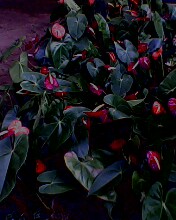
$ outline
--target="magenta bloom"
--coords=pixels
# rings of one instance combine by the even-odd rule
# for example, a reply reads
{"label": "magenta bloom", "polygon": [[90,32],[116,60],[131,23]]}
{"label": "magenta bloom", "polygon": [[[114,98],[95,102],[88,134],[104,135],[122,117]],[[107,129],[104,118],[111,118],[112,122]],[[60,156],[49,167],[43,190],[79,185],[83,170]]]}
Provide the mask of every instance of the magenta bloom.
{"label": "magenta bloom", "polygon": [[170,98],[168,102],[168,107],[170,111],[173,116],[176,116],[176,98]]}
{"label": "magenta bloom", "polygon": [[147,158],[149,167],[154,171],[160,171],[161,167],[160,169],[160,164],[161,158],[159,153],[154,151],[148,151],[147,154]]}
{"label": "magenta bloom", "polygon": [[90,87],[89,87],[91,92],[99,96],[103,94],[104,91],[98,86],[97,86],[92,83],[90,83]]}
{"label": "magenta bloom", "polygon": [[58,83],[57,79],[50,74],[48,74],[48,75],[45,79],[45,83],[44,81],[45,86],[48,90],[52,90],[58,87],[59,87],[59,83]]}
{"label": "magenta bloom", "polygon": [[139,63],[140,67],[146,70],[149,70],[150,68],[150,59],[147,57],[142,57],[140,58],[139,59]]}

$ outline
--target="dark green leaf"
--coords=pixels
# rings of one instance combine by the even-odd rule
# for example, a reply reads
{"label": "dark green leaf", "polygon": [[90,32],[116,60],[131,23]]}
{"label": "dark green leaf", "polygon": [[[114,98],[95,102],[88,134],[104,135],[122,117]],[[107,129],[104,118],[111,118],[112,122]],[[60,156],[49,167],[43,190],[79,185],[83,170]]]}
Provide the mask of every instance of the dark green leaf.
{"label": "dark green leaf", "polygon": [[89,158],[91,159],[88,160],[83,162],[79,161],[78,157],[77,156],[74,152],[67,152],[64,157],[67,168],[70,170],[73,175],[80,183],[83,186],[88,190],[89,190],[96,176],[100,173],[103,168],[103,165],[98,160]]}
{"label": "dark green leaf", "polygon": [[123,74],[121,70],[122,69],[121,65],[117,65],[117,67],[116,68],[111,76],[111,84],[112,82],[111,88],[112,92],[116,95],[118,95],[124,97],[129,90],[130,90],[133,83],[133,79],[130,75],[126,74]]}
{"label": "dark green leaf", "polygon": [[117,161],[103,170],[95,179],[89,191],[89,195],[98,194],[99,191],[104,187],[105,187],[114,180],[118,181],[119,183],[122,179],[122,176],[124,168],[125,163],[123,162],[125,161]]}
{"label": "dark green leaf", "polygon": [[176,199],[176,189],[174,188],[170,190],[169,191],[166,196],[166,198],[167,199],[163,200],[163,192],[161,183],[157,182],[154,184],[153,184],[150,190],[143,203],[142,212],[142,219],[145,220],[168,220],[172,220],[176,219],[176,211],[174,202]]}
{"label": "dark green leaf", "polygon": [[59,176],[60,176],[57,170],[51,170],[53,171],[48,171],[43,173],[38,176],[37,180],[44,183],[48,183],[39,187],[39,192],[43,194],[58,194],[63,193],[69,191],[73,189],[74,188],[70,186],[62,180]]}
{"label": "dark green leaf", "polygon": [[74,38],[76,40],[80,39],[84,33],[86,28],[88,24],[88,22],[86,16],[83,14],[77,13],[79,14],[77,14],[70,16],[67,17],[67,24],[69,32],[73,39]]}
{"label": "dark green leaf", "polygon": [[156,31],[159,37],[159,38],[163,39],[164,37],[164,31],[162,21],[160,16],[156,10],[153,14],[153,17],[152,17]]}
{"label": "dark green leaf", "polygon": [[167,97],[168,95],[172,95],[174,98],[176,95],[176,69],[175,69],[169,73],[164,80],[160,83],[158,91],[161,96],[165,96]]}
{"label": "dark green leaf", "polygon": [[116,53],[118,57],[120,60],[121,61],[124,63],[130,64],[130,63],[135,61],[138,57],[139,54],[138,53],[136,48],[129,40],[125,40],[124,42],[125,46],[126,49],[124,49],[116,42],[114,42],[116,50]]}
{"label": "dark green leaf", "polygon": [[28,137],[25,135],[20,135],[22,136],[15,137],[14,145],[12,146],[9,138],[3,139],[5,140],[0,141],[0,168],[1,166],[0,175],[0,201],[2,201],[5,197],[9,195],[13,188],[14,188],[16,180],[16,176],[18,171],[25,161],[27,154],[29,145],[28,144]]}

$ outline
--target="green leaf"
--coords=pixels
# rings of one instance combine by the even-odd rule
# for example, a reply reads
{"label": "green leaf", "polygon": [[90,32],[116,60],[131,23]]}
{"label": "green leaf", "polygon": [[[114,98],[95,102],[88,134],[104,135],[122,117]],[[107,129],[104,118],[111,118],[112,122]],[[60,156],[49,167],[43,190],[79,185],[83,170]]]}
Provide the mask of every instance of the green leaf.
{"label": "green leaf", "polygon": [[7,58],[8,60],[8,58],[11,54],[15,52],[15,50],[21,47],[23,43],[23,42],[25,39],[25,37],[23,37],[17,40],[4,52],[2,54],[0,57],[0,62],[5,61]]}
{"label": "green leaf", "polygon": [[57,170],[51,170],[53,171],[48,171],[43,173],[39,175],[37,179],[38,181],[44,183],[48,183],[39,187],[39,192],[43,194],[60,194],[69,191],[73,189],[74,188],[70,186],[63,180],[58,176],[60,176]]}
{"label": "green leaf", "polygon": [[176,211],[175,207],[176,195],[176,189],[174,188],[173,188],[167,193],[166,198],[167,199],[163,200],[163,192],[161,183],[157,182],[154,184],[153,184],[148,193],[143,203],[142,212],[142,219],[145,220],[172,220],[176,219]]}
{"label": "green leaf", "polygon": [[124,171],[124,165],[125,165],[124,161],[117,161],[103,170],[95,179],[89,191],[89,195],[98,194],[99,191],[113,181],[116,180],[116,184],[119,183],[122,179],[122,175]]}
{"label": "green leaf", "polygon": [[10,71],[10,75],[12,79],[12,80],[14,83],[18,83],[22,81],[23,80],[22,76],[24,72],[29,72],[30,70],[27,65],[28,65],[28,57],[26,52],[22,52],[20,56],[20,60],[15,62],[11,68],[10,67],[9,73]]}
{"label": "green leaf", "polygon": [[115,108],[112,108],[112,111],[116,110],[127,115],[131,115],[131,109],[129,105],[126,100],[125,100],[119,96],[112,94],[108,94],[110,95],[106,95],[104,98],[104,102],[109,105]]}
{"label": "green leaf", "polygon": [[95,78],[99,72],[100,68],[104,66],[105,65],[103,61],[98,58],[94,58],[94,63],[90,62],[87,62],[87,68],[90,74],[93,78]]}
{"label": "green leaf", "polygon": [[116,66],[116,68],[113,72],[111,76],[111,89],[114,94],[117,95],[124,97],[129,90],[130,90],[133,83],[133,79],[130,75],[126,74],[123,74],[124,70],[121,69],[123,69],[120,64]]}
{"label": "green leaf", "polygon": [[15,138],[13,146],[12,146],[10,139],[11,138],[5,138],[4,140],[0,141],[0,201],[1,201],[10,194],[15,185],[16,180],[16,176],[18,171],[25,161],[27,154],[29,145],[28,144],[28,137],[25,135],[21,135]]}
{"label": "green leaf", "polygon": [[124,43],[126,49],[124,49],[116,42],[114,42],[116,50],[116,53],[119,59],[124,63],[130,64],[131,62],[135,62],[135,61],[138,57],[139,56],[138,52],[136,48],[129,40],[125,40]]}
{"label": "green leaf", "polygon": [[79,14],[74,14],[73,16],[73,14],[67,17],[67,24],[69,32],[69,33],[72,37],[73,38],[76,40],[80,39],[84,33],[88,24],[88,22],[86,16],[83,14],[77,13]]}
{"label": "green leaf", "polygon": [[174,98],[176,95],[176,69],[175,69],[169,73],[166,77],[160,84],[158,89],[158,93],[162,96],[166,96],[167,97],[168,95],[172,95]]}
{"label": "green leaf", "polygon": [[131,107],[131,108],[135,107],[143,102],[144,102],[144,101],[148,94],[148,90],[144,88],[143,92],[144,94],[144,98],[140,99],[127,101],[127,102]]}
{"label": "green leaf", "polygon": [[135,193],[140,193],[144,191],[144,189],[146,182],[139,174],[137,171],[134,171],[132,177],[132,189],[133,189]]}
{"label": "green leaf", "polygon": [[77,156],[74,152],[67,152],[64,157],[67,168],[69,169],[75,178],[79,181],[82,186],[88,190],[89,190],[96,176],[102,171],[103,167],[102,163],[99,161],[95,159],[91,159],[91,158],[87,160],[82,162],[80,161],[79,160]]}
{"label": "green leaf", "polygon": [[10,124],[12,121],[17,119],[17,115],[19,108],[16,104],[13,109],[8,111],[3,121],[2,125],[1,130],[3,130],[7,129]]}
{"label": "green leaf", "polygon": [[38,93],[38,94],[43,93],[44,89],[44,81],[46,76],[44,76],[44,75],[37,72],[25,72],[24,74],[23,72],[22,78],[24,81],[20,83],[21,88],[24,90],[31,92]]}
{"label": "green leaf", "polygon": [[62,65],[66,66],[68,64],[70,57],[70,48],[72,43],[66,43],[68,44],[61,42],[53,42],[50,44],[50,48],[54,64],[55,67],[57,68],[61,68]]}
{"label": "green leaf", "polygon": [[110,39],[110,32],[109,27],[106,21],[102,15],[100,14],[96,14],[94,15],[96,20],[98,24],[99,31],[102,33],[103,39],[105,43]]}
{"label": "green leaf", "polygon": [[156,31],[159,37],[159,38],[164,39],[164,31],[162,21],[160,16],[158,12],[156,10],[153,14],[152,19],[153,20]]}

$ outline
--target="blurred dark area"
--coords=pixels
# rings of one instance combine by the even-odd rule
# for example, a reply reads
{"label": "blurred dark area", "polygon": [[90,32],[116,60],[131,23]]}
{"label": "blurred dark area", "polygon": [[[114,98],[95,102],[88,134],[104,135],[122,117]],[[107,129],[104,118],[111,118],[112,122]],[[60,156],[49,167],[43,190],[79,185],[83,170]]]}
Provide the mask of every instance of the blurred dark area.
{"label": "blurred dark area", "polygon": [[0,9],[13,9],[21,11],[25,13],[29,13],[33,14],[38,13],[50,13],[57,5],[57,1],[55,0],[32,0],[28,1],[24,0],[0,0]]}

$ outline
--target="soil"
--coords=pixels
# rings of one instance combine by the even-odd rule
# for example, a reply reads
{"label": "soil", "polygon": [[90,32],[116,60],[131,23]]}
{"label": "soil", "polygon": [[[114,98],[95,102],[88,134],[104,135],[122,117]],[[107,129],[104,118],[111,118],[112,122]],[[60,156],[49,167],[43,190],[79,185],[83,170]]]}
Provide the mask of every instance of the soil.
{"label": "soil", "polygon": [[[30,40],[38,34],[39,36],[40,37],[44,35],[49,23],[50,13],[37,13],[35,10],[35,13],[26,13],[20,10],[8,9],[0,9],[0,53],[4,52],[4,51],[18,39],[23,36],[26,36],[26,41]],[[9,68],[12,64],[14,61],[18,60],[19,55],[21,51],[16,49],[15,53],[10,56],[6,62],[0,63],[0,85],[8,84],[12,84],[9,74]]]}

